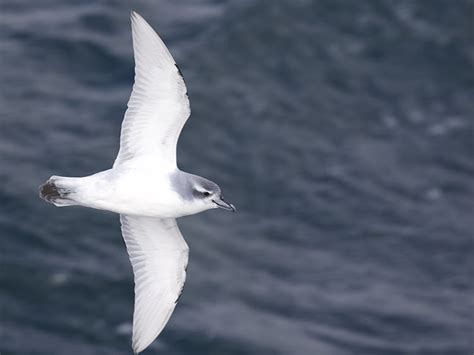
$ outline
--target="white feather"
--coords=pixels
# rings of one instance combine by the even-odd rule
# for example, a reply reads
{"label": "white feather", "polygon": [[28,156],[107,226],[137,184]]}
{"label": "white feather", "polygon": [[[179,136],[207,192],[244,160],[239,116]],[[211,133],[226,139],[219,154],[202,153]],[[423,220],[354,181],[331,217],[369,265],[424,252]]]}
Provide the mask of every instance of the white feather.
{"label": "white feather", "polygon": [[131,13],[133,43],[135,62],[135,82],[122,125],[119,152],[113,167],[121,165],[138,166],[142,165],[155,164],[159,166],[164,170],[173,170],[176,166],[176,147],[179,135],[190,113],[190,108],[185,83],[169,51],[163,42],[147,22],[136,12]]}
{"label": "white feather", "polygon": [[184,285],[188,260],[188,247],[180,232],[175,219],[165,219],[125,215],[121,215],[122,234],[126,244],[133,270],[135,282],[135,304],[133,320],[133,327],[132,346],[135,353],[143,351],[161,332],[171,316]]}
{"label": "white feather", "polygon": [[[112,169],[81,178],[52,177],[42,188],[41,197],[59,206],[74,204],[121,213],[122,232],[133,269],[135,282],[135,305],[133,321],[133,349],[135,353],[141,352],[160,334],[172,314],[184,284],[188,259],[188,247],[181,234],[174,218],[218,207],[212,199],[187,199],[183,196],[193,195],[190,179],[203,179],[177,170],[176,161],[176,146],[180,132],[190,113],[189,103],[183,79],[171,55],[162,41],[146,21],[134,11],[131,16],[135,62],[135,82],[122,125],[119,152]],[[181,180],[190,184],[179,184]]]}

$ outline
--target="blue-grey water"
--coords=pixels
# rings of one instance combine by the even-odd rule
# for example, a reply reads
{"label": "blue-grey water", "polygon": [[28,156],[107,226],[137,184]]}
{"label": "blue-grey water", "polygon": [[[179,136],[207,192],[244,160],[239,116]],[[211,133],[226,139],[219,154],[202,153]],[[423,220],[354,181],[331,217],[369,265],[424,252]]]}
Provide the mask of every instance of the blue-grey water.
{"label": "blue-grey water", "polygon": [[0,354],[130,354],[130,336],[133,307],[133,278],[116,215],[78,207],[58,209],[37,198],[37,187],[51,175],[84,176],[110,167],[118,150],[120,125],[134,78],[129,15],[132,5],[159,31],[185,75],[193,113],[181,136],[178,153],[180,168],[215,180],[238,209],[236,214],[214,210],[179,221],[191,249],[187,281],[182,298],[166,329],[144,354],[269,355],[420,354],[461,355],[473,353],[474,295],[474,78],[473,1],[238,0],[118,1],[2,0],[0,16],[0,308]]}

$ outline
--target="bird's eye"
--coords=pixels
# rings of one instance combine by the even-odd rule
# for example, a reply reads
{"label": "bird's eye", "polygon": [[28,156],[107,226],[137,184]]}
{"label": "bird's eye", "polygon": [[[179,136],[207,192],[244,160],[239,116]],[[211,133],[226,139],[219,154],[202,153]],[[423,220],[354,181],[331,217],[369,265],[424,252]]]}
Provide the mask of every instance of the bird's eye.
{"label": "bird's eye", "polygon": [[210,195],[210,192],[206,191],[202,193],[204,194],[203,195],[207,197],[208,196]]}

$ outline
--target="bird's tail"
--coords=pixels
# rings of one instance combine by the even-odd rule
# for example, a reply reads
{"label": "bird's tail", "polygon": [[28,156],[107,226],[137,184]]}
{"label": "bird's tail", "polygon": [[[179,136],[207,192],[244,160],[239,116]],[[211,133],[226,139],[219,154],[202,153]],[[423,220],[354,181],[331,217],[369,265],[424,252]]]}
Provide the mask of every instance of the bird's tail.
{"label": "bird's tail", "polygon": [[51,176],[44,184],[40,186],[39,190],[39,194],[41,198],[48,202],[52,203],[56,206],[61,207],[74,205],[78,204],[74,200],[74,196],[76,192],[77,184],[77,178],[66,177],[56,176]]}

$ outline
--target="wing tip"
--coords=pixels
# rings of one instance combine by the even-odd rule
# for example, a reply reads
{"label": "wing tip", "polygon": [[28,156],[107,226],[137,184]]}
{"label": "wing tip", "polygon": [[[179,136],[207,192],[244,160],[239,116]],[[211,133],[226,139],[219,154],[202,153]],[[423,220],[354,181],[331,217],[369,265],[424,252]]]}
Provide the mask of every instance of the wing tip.
{"label": "wing tip", "polygon": [[132,345],[133,354],[136,355],[137,355],[142,351],[145,349],[142,349],[134,345]]}
{"label": "wing tip", "polygon": [[156,337],[146,342],[140,341],[139,340],[134,338],[132,341],[132,349],[134,354],[137,355],[143,351],[149,346],[150,346],[152,342],[156,339]]}
{"label": "wing tip", "polygon": [[132,9],[130,13],[131,20],[132,19],[136,18],[140,16],[141,16],[136,10]]}
{"label": "wing tip", "polygon": [[142,22],[147,23],[147,22],[141,14],[136,11],[137,10],[132,9],[130,13],[130,18],[132,23]]}
{"label": "wing tip", "polygon": [[[130,17],[133,32],[147,32],[153,36],[159,37],[158,38],[161,43],[162,41],[157,32],[144,17],[135,10],[131,10]],[[163,42],[162,44],[166,49],[167,50],[166,46]]]}
{"label": "wing tip", "polygon": [[132,339],[132,348],[134,355],[137,355],[145,349],[146,347],[141,346],[135,338],[134,336]]}

